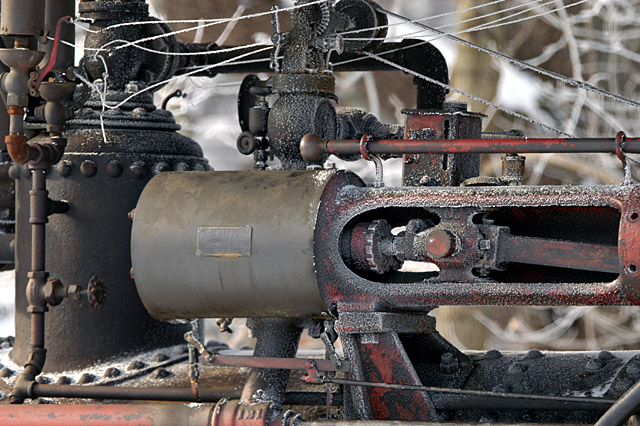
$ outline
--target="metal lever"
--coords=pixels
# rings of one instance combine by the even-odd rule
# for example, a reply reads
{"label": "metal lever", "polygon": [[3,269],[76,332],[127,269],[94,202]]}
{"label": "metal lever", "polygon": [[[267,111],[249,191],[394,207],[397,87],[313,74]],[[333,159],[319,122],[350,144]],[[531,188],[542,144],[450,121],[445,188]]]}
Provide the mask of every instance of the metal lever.
{"label": "metal lever", "polygon": [[360,153],[363,159],[369,161],[373,161],[375,166],[375,182],[371,185],[375,188],[379,188],[384,187],[383,176],[383,167],[381,158],[379,156],[373,155],[369,152],[368,148],[368,144],[376,138],[370,134],[364,134],[360,140]]}
{"label": "metal lever", "polygon": [[351,371],[351,365],[349,361],[344,360],[340,360],[340,365],[334,365],[333,361],[321,359],[282,358],[227,355],[213,354],[207,350],[205,346],[198,340],[192,332],[187,332],[184,336],[185,340],[197,350],[201,354],[202,359],[213,365],[220,366],[227,366],[257,368],[266,369],[301,370],[306,371],[306,375],[302,377],[302,380],[308,383],[322,383],[318,372],[343,372],[347,373]]}

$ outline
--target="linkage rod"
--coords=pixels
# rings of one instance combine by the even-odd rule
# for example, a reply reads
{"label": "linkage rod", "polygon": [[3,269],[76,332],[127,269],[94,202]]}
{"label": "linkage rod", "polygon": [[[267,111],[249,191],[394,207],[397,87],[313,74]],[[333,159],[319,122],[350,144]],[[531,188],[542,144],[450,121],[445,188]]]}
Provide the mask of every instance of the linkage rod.
{"label": "linkage rod", "polygon": [[[431,154],[492,153],[616,153],[616,138],[511,138],[507,139],[491,138],[488,139],[442,139],[420,140],[396,139],[374,139],[369,141],[366,148],[369,154],[378,155]],[[323,140],[314,135],[307,135],[302,140],[300,146],[303,157],[307,161],[318,161],[324,154],[352,155],[361,153],[360,140]],[[627,138],[621,147],[625,153],[640,153],[640,138]]]}

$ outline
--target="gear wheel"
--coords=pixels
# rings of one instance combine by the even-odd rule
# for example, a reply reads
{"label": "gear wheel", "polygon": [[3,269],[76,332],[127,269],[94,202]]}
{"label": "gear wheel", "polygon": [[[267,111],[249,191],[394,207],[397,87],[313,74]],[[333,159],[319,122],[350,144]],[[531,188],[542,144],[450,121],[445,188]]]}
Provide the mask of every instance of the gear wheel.
{"label": "gear wheel", "polygon": [[380,219],[372,222],[360,223],[353,230],[351,238],[351,261],[356,268],[362,270],[369,270],[378,274],[383,274],[393,270],[399,269],[400,263],[394,256],[382,253],[383,240],[394,238],[388,221]]}

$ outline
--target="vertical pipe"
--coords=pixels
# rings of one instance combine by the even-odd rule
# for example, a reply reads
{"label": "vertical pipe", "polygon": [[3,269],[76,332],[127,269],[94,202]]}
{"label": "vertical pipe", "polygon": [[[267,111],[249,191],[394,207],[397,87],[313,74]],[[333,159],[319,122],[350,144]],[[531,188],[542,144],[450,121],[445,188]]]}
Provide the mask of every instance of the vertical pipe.
{"label": "vertical pipe", "polygon": [[[250,319],[248,324],[257,340],[253,356],[262,357],[294,358],[296,354],[302,329],[300,320],[294,319],[279,319],[258,318]],[[241,399],[246,402],[267,401],[282,405],[290,374],[290,370],[264,369],[254,369],[243,388]]]}
{"label": "vertical pipe", "polygon": [[30,166],[32,177],[32,188],[30,192],[30,221],[32,232],[31,270],[28,275],[29,279],[26,291],[28,303],[28,311],[31,317],[31,341],[29,357],[23,370],[16,380],[9,399],[11,404],[20,404],[26,398],[31,396],[30,390],[36,376],[41,373],[46,359],[44,314],[47,309],[47,304],[42,291],[47,279],[47,274],[45,270],[45,225],[47,221],[47,208],[46,171],[49,167],[49,163],[41,162]]}
{"label": "vertical pipe", "polygon": [[32,247],[31,268],[32,272],[45,272],[45,225],[47,221],[46,203],[47,197],[45,169],[39,168],[32,168],[32,189],[30,192],[30,222],[32,226]]}

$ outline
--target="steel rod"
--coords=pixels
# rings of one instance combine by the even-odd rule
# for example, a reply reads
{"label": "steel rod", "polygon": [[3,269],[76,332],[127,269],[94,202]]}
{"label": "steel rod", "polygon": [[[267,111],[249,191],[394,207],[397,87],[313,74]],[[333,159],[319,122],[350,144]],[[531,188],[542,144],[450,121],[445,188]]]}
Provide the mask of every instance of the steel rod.
{"label": "steel rod", "polygon": [[603,415],[596,423],[595,426],[601,426],[620,425],[624,424],[633,413],[637,411],[640,404],[640,381],[639,381],[624,393]]}
{"label": "steel rod", "polygon": [[[191,388],[149,388],[93,385],[89,386],[69,385],[52,385],[35,383],[31,391],[33,397],[58,398],[99,399],[154,401],[192,402],[194,398]],[[326,401],[326,392],[287,392],[284,396],[284,404],[322,406]],[[218,390],[202,388],[199,391],[200,402],[210,402],[214,403],[224,398],[231,399],[238,399],[242,393],[238,390]],[[342,394],[334,394],[333,401],[335,405],[342,405]]]}
{"label": "steel rod", "polygon": [[620,274],[620,269],[617,246],[608,246],[547,239],[516,237],[512,236],[509,238],[505,238],[500,249],[500,261],[549,266],[554,267]]}
{"label": "steel rod", "polygon": [[[596,398],[574,398],[521,394],[496,393],[482,391],[414,386],[333,379],[333,383],[347,385],[384,387],[394,389],[424,391],[429,392],[436,409],[443,410],[469,409],[506,410],[564,410],[597,411],[604,412],[614,404],[615,400]],[[152,401],[193,402],[193,394],[190,388],[140,388],[134,387],[59,385],[34,384],[32,388],[32,397],[127,400]],[[326,394],[322,392],[286,392],[284,400],[285,404],[298,405],[323,406],[326,401]],[[235,390],[227,390],[199,389],[200,403],[214,403],[224,398],[235,399],[240,398],[240,392]],[[337,393],[333,395],[333,405],[342,406],[342,393]]]}
{"label": "steel rod", "polygon": [[534,410],[605,411],[616,401],[611,399],[597,398],[559,397],[553,396],[492,392],[473,390],[444,388],[388,383],[384,383],[337,379],[330,379],[325,382],[352,386],[375,387],[390,389],[419,391],[420,392],[428,392],[433,399],[434,407],[449,409],[467,408],[480,409],[511,409]]}
{"label": "steel rod", "polygon": [[[367,143],[366,149],[369,154],[378,155],[431,154],[486,153],[616,153],[616,138],[512,138],[506,139],[492,138],[490,139],[443,139],[421,140],[393,139],[374,139]],[[324,141],[319,138],[305,136],[300,147],[306,161],[315,161],[324,154],[348,155],[361,154],[360,140],[330,140]],[[640,138],[628,138],[623,144],[622,148],[625,153],[640,153]]]}

